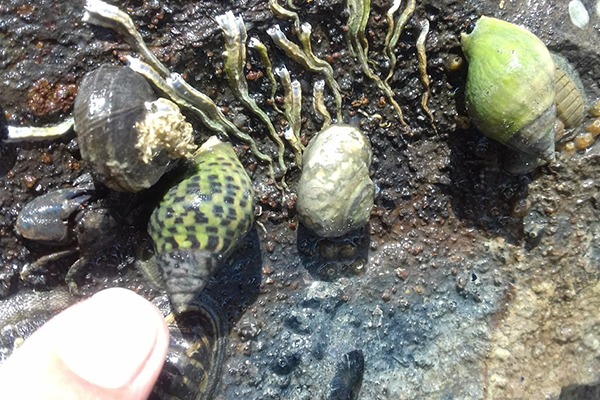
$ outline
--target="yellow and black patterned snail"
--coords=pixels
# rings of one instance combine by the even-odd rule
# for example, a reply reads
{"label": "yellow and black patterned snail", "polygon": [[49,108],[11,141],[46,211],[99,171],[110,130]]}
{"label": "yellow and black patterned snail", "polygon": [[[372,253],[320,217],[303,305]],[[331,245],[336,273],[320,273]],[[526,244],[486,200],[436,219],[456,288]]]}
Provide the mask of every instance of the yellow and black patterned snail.
{"label": "yellow and black patterned snail", "polygon": [[204,143],[195,156],[195,164],[191,173],[178,184],[169,190],[151,216],[147,231],[155,242],[158,264],[162,273],[162,279],[176,311],[184,311],[195,295],[199,293],[233,250],[238,241],[244,237],[253,223],[253,189],[250,179],[229,143],[219,141],[215,136]]}
{"label": "yellow and black patterned snail", "polygon": [[542,41],[526,29],[510,23],[496,19],[483,16],[473,24],[461,35],[461,45],[469,64],[465,92],[465,100],[468,113],[475,126],[485,135],[516,150],[547,160],[554,159],[554,125],[556,118],[555,93],[555,66],[550,53]]}

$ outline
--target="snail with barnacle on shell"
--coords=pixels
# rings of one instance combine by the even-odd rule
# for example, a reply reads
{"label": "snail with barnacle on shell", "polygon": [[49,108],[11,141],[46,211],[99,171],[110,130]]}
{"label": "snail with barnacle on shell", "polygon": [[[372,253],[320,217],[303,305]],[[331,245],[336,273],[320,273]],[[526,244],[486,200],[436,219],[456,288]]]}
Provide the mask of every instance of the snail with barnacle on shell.
{"label": "snail with barnacle on shell", "polygon": [[[538,159],[552,161],[555,157],[555,125],[557,118],[568,128],[580,124],[584,114],[585,100],[577,74],[563,58],[551,54],[542,41],[526,29],[508,22],[483,16],[470,25],[461,36],[461,46],[469,64],[465,89],[465,100],[467,111],[474,125],[486,136],[517,151],[504,157],[513,164],[529,163],[535,167]],[[516,168],[515,172],[521,173],[527,170]]]}
{"label": "snail with barnacle on shell", "polygon": [[97,177],[108,187],[113,190],[134,192],[149,188],[168,170],[174,159],[191,154],[194,148],[191,124],[187,123],[176,105],[167,99],[157,97],[145,78],[126,67],[103,65],[86,75],[80,83],[74,107],[74,128],[77,134],[82,158],[91,164]]}

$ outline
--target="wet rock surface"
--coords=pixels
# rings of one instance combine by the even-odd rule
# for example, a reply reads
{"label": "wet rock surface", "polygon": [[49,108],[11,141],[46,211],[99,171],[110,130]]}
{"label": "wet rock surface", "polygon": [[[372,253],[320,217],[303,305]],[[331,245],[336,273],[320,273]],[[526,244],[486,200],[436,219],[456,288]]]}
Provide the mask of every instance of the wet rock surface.
{"label": "wet rock surface", "polygon": [[[312,23],[315,53],[331,61],[344,95],[343,122],[359,127],[370,139],[374,153],[372,176],[377,192],[368,229],[356,236],[329,241],[311,236],[296,220],[293,191],[300,174],[296,168],[287,175],[293,194],[284,198],[267,177],[266,169],[240,142],[233,142],[253,181],[260,210],[257,225],[204,290],[223,306],[231,327],[223,377],[217,392],[218,399],[325,399],[343,356],[360,349],[365,359],[359,399],[465,398],[580,399],[598,398],[600,342],[600,222],[600,146],[576,154],[557,153],[558,162],[527,175],[510,176],[500,172],[487,156],[502,149],[465,124],[461,90],[466,70],[448,71],[445,63],[460,53],[459,32],[481,13],[527,26],[553,50],[565,56],[580,73],[590,104],[600,96],[597,79],[600,75],[600,22],[590,6],[590,25],[582,31],[570,22],[566,2],[420,1],[398,44],[399,60],[391,83],[413,135],[409,136],[375,85],[367,79],[347,49],[343,33],[347,17],[344,1],[297,2],[302,20]],[[103,63],[117,64],[130,49],[114,32],[82,23],[83,3],[11,0],[0,3],[0,102],[10,125],[38,125],[60,122],[68,113],[74,87],[85,73]],[[222,36],[213,18],[229,9],[243,16],[250,34],[269,42],[264,30],[276,23],[289,30],[289,21],[274,19],[263,1],[233,2],[120,1],[115,4],[130,14],[149,46],[170,69],[184,74],[189,83],[210,95],[230,119],[257,138],[261,149],[274,155],[275,146],[266,139],[264,126],[234,99],[223,72]],[[90,168],[81,159],[75,135],[53,142],[0,144],[0,295],[9,299],[19,292],[64,287],[64,275],[77,256],[48,264],[35,282],[21,282],[18,276],[24,265],[57,250],[19,237],[13,229],[18,213],[28,201],[52,190],[67,186]],[[146,223],[162,192],[177,175],[176,169],[165,176],[157,186],[139,194],[106,192],[104,203],[117,212],[124,225],[115,244],[90,259],[79,281],[82,298],[108,286],[124,286],[151,298],[156,294],[134,266],[141,247],[147,246]],[[417,68],[415,42],[422,17],[432,21],[426,48],[432,89],[430,104],[438,135],[420,105],[422,91]],[[313,76],[270,46],[273,65],[286,64],[306,93],[303,105],[303,133],[308,141],[321,127],[309,109]],[[371,57],[386,71],[381,52],[386,29],[385,14],[390,1],[373,1],[368,30]],[[251,93],[276,122],[279,118],[266,103],[270,87],[265,78],[249,81]],[[251,50],[248,54],[248,72],[264,69]],[[201,141],[208,133],[198,121],[189,116]],[[531,203],[528,211],[513,212],[525,199]]]}

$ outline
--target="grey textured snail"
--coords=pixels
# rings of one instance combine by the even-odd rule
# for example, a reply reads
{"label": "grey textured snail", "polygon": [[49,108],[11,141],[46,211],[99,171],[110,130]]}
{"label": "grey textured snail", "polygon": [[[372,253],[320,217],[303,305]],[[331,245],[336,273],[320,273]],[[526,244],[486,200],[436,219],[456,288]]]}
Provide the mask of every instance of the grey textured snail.
{"label": "grey textured snail", "polygon": [[315,136],[306,148],[303,158],[303,169],[297,190],[297,208],[299,217],[303,224],[319,235],[325,237],[339,237],[368,223],[374,200],[374,185],[369,176],[369,170],[372,160],[370,140],[357,129],[346,125],[332,125]]}

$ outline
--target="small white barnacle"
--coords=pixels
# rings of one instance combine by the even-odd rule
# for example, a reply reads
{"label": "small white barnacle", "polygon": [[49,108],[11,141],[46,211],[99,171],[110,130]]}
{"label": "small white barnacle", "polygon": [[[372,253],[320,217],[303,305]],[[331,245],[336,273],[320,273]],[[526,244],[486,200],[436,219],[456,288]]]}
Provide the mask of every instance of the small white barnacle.
{"label": "small white barnacle", "polygon": [[374,185],[369,175],[369,170],[372,160],[371,146],[368,138],[357,129],[346,125],[335,124],[317,134],[311,141],[304,152],[303,164],[304,166],[297,190],[297,208],[299,217],[303,224],[319,235],[325,237],[338,237],[367,224],[374,201]]}

